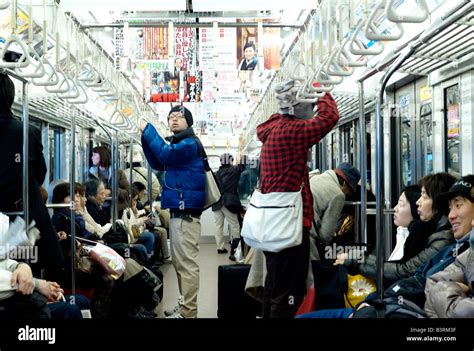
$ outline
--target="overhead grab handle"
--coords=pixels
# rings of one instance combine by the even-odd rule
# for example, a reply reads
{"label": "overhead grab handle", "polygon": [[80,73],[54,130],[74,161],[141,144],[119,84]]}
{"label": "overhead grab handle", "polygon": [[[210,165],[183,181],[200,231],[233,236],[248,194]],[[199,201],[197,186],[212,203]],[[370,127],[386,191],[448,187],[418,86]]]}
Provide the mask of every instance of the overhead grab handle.
{"label": "overhead grab handle", "polygon": [[69,80],[66,76],[62,69],[58,68],[56,71],[56,73],[58,77],[59,82],[54,86],[46,86],[46,91],[50,93],[64,93],[68,92],[71,88],[70,83],[69,85]]}
{"label": "overhead grab handle", "polygon": [[[357,38],[357,36],[361,29],[364,24],[365,24],[366,20],[361,20],[352,34],[349,44],[350,52],[355,55],[377,55],[383,52],[384,46],[381,42],[377,43],[380,45],[374,45],[370,48],[365,48],[364,44]],[[358,47],[353,47],[355,43]]]}
{"label": "overhead grab handle", "polygon": [[[325,69],[329,60],[331,56],[329,56],[323,62],[314,77],[317,82],[322,85],[326,85],[328,84],[333,85],[340,84],[343,80],[344,79],[340,76],[336,76],[336,78],[331,78],[326,69]],[[322,73],[324,73],[325,77],[324,79]]]}
{"label": "overhead grab handle", "polygon": [[87,93],[84,87],[78,82],[76,82],[76,86],[77,90],[79,93],[79,97],[75,98],[64,98],[71,104],[86,104],[89,100]]}
{"label": "overhead grab handle", "polygon": [[5,0],[1,2],[0,3],[0,10],[2,10],[7,9],[10,5],[10,0]]}
{"label": "overhead grab handle", "polygon": [[337,63],[341,66],[345,66],[346,65],[350,67],[361,67],[366,66],[368,61],[366,56],[362,55],[357,59],[354,61],[352,54],[347,51],[346,47],[350,40],[350,37],[347,37],[342,44],[337,53],[336,56]]}
{"label": "overhead grab handle", "polygon": [[[429,10],[427,4],[425,0],[417,0],[418,5],[419,7],[419,11],[412,11],[413,15],[404,15],[398,14],[396,10],[393,9],[394,0],[388,0],[385,10],[385,16],[391,21],[397,23],[403,22],[408,23],[419,23],[423,22],[428,18],[429,14]],[[395,2],[399,3],[398,0]]]}
{"label": "overhead grab handle", "polygon": [[347,71],[342,68],[339,64],[335,58],[339,51],[343,46],[342,45],[336,50],[334,50],[332,54],[331,54],[327,64],[327,69],[326,71],[328,75],[335,76],[348,76],[352,75],[354,70],[351,68]]}
{"label": "overhead grab handle", "polygon": [[58,76],[54,67],[51,63],[46,57],[47,56],[43,56],[41,60],[42,64],[45,69],[45,74],[46,78],[41,79],[37,78],[32,78],[32,83],[37,86],[54,86],[58,84],[59,82],[59,76]]}
{"label": "overhead grab handle", "polygon": [[60,93],[57,94],[57,97],[61,99],[74,99],[79,97],[80,95],[80,93],[76,83],[71,78],[67,78],[66,80],[69,84],[69,88],[70,87],[67,91]]}
{"label": "overhead grab handle", "polygon": [[397,31],[398,32],[385,34],[377,30],[377,28],[374,23],[375,21],[382,13],[386,4],[386,1],[381,1],[372,12],[369,17],[366,23],[365,28],[365,35],[368,39],[372,40],[376,40],[385,41],[383,40],[391,41],[398,40],[403,36],[404,32],[402,25],[400,23],[396,23]]}
{"label": "overhead grab handle", "polygon": [[34,49],[32,46],[28,46],[28,53],[36,59],[37,63],[36,65],[30,65],[34,67],[34,70],[30,70],[30,72],[25,72],[20,68],[16,68],[15,71],[19,76],[26,78],[40,78],[44,76],[46,72],[42,60],[38,54]]}
{"label": "overhead grab handle", "polygon": [[[17,34],[13,33],[9,38],[2,49],[0,53],[0,68],[26,68],[30,63],[30,58],[28,48],[26,44],[19,38]],[[21,48],[21,55],[20,59],[16,62],[8,62],[4,61],[5,54],[7,53],[8,49],[14,42]]]}

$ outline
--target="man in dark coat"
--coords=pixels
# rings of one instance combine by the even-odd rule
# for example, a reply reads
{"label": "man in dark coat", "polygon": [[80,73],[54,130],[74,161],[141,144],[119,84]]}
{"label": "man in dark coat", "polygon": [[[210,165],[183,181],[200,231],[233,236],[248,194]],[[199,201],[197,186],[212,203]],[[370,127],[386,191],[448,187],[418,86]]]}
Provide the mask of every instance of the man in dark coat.
{"label": "man in dark coat", "polygon": [[238,190],[240,175],[245,170],[245,166],[242,162],[235,166],[233,164],[233,158],[231,154],[225,153],[220,157],[221,165],[216,174],[216,178],[220,184],[222,193],[222,198],[220,202],[212,206],[217,230],[215,235],[218,253],[225,253],[229,252],[224,247],[224,218],[229,223],[230,233],[232,239],[231,246],[231,255],[228,259],[235,260],[234,253],[240,240],[240,227],[238,219],[238,214],[241,209],[241,205]]}
{"label": "man in dark coat", "polygon": [[[0,74],[0,150],[0,165],[0,212],[14,212],[23,211],[22,198],[23,177],[22,173],[23,139],[22,123],[14,118],[11,108],[14,102],[15,88],[12,80],[5,74]],[[46,173],[46,165],[44,157],[40,131],[36,127],[29,126],[29,215],[30,221],[34,220],[42,238],[37,242],[38,250],[38,262],[36,269],[45,268],[46,278],[55,280],[57,271],[64,263],[64,258],[61,251],[57,235],[52,225],[47,209],[43,203],[39,187],[44,182]]]}

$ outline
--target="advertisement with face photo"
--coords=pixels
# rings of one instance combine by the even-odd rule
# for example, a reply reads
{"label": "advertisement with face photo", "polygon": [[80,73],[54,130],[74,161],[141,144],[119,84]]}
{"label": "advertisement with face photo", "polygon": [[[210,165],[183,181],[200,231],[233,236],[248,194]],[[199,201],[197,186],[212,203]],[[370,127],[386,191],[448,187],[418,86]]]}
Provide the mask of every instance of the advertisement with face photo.
{"label": "advertisement with face photo", "polygon": [[197,71],[193,72],[184,72],[182,71],[177,75],[172,74],[168,71],[151,71],[150,98],[150,102],[177,102],[181,101],[188,102],[201,102],[202,86],[202,72]]}

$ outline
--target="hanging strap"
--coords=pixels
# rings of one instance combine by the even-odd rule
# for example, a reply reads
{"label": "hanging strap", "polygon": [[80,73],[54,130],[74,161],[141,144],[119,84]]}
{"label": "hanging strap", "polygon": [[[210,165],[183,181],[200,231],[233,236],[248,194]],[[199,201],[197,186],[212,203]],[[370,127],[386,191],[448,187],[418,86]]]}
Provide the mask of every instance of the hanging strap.
{"label": "hanging strap", "polygon": [[200,140],[197,136],[192,137],[194,138],[196,142],[198,147],[198,151],[203,160],[205,171],[211,171],[211,169],[208,162],[208,158],[204,148]]}
{"label": "hanging strap", "polygon": [[133,171],[137,172],[143,179],[147,180],[147,179],[141,172],[136,169],[132,167]]}

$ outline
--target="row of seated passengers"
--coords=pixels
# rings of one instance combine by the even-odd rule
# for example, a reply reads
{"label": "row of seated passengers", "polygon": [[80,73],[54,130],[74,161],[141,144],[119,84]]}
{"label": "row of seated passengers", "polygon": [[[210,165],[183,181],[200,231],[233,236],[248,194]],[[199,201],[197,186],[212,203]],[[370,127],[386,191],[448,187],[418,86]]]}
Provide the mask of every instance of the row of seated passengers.
{"label": "row of seated passengers", "polygon": [[[374,318],[382,314],[389,318],[410,318],[417,317],[444,318],[474,318],[474,300],[473,295],[474,273],[474,204],[474,175],[468,175],[458,180],[445,172],[423,177],[418,185],[408,187],[403,190],[394,211],[394,223],[397,227],[397,240],[396,245],[387,262],[384,263],[384,284],[386,288],[383,301],[376,300],[376,293],[371,294],[354,308],[330,309],[322,309],[316,305],[318,310],[297,316],[301,318]],[[349,274],[361,274],[370,278],[376,279],[376,256],[365,252],[349,252],[337,256],[334,265],[345,265]]]}
{"label": "row of seated passengers", "polygon": [[[137,274],[145,267],[161,279],[160,265],[169,259],[166,228],[159,226],[147,215],[148,209],[141,206],[140,198],[145,190],[141,182],[131,185],[129,207],[122,211],[122,235],[109,242],[104,239],[114,235],[109,211],[102,206],[106,200],[104,183],[91,178],[82,185],[76,182],[74,198],[76,236],[88,240],[104,242],[126,258],[126,268],[125,277]],[[82,318],[81,310],[91,310],[92,317],[105,318],[113,316],[135,318],[153,318],[157,315],[152,311],[161,298],[155,294],[156,288],[142,292],[153,296],[141,296],[129,288],[125,288],[124,277],[115,280],[97,265],[91,272],[83,272],[76,267],[76,288],[87,293],[88,297],[82,295],[66,296],[65,302],[59,301],[64,287],[70,289],[71,255],[71,244],[68,236],[71,231],[71,212],[69,208],[55,208],[52,217],[52,222],[57,232],[61,247],[66,258],[66,265],[54,282],[32,279],[29,284],[25,283],[21,293],[30,292],[31,284],[35,284],[38,292],[50,302],[47,306],[52,318]],[[52,204],[71,204],[70,183],[63,182],[56,185],[52,192]],[[19,309],[17,304],[13,304],[16,312],[25,318],[39,316],[33,311]],[[25,264],[20,264],[14,272],[32,278],[30,268]],[[162,223],[167,224],[167,211],[159,211]],[[48,198],[48,193],[41,187],[44,203]],[[160,282],[151,280],[145,278],[145,284],[155,284]],[[82,242],[76,241],[79,247]],[[136,279],[133,284],[137,284]]]}

